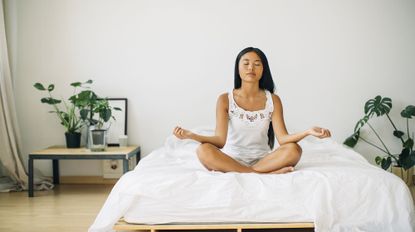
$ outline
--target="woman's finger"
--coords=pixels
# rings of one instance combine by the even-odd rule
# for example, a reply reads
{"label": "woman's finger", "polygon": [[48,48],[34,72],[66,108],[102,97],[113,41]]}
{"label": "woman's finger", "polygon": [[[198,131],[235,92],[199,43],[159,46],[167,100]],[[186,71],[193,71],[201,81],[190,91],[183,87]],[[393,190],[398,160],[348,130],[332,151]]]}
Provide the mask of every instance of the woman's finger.
{"label": "woman's finger", "polygon": [[326,129],[326,137],[330,137],[330,134],[328,129]]}

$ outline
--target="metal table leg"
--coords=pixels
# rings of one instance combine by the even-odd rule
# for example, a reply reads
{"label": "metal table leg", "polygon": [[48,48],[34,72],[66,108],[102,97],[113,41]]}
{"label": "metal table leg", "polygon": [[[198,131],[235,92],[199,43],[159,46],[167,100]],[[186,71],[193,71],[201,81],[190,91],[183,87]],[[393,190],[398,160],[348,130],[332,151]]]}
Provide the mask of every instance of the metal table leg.
{"label": "metal table leg", "polygon": [[28,169],[29,167],[29,181],[28,185],[29,189],[28,194],[29,197],[33,197],[34,196],[33,189],[34,191],[33,180],[34,182],[33,177],[34,179],[33,174],[33,162],[34,162],[32,158],[31,159],[29,154]]}
{"label": "metal table leg", "polygon": [[53,183],[55,184],[59,184],[60,181],[59,176],[59,160],[57,159],[53,159]]}
{"label": "metal table leg", "polygon": [[123,159],[123,173],[126,174],[124,173],[128,172],[129,161],[128,163],[129,160],[127,159]]}

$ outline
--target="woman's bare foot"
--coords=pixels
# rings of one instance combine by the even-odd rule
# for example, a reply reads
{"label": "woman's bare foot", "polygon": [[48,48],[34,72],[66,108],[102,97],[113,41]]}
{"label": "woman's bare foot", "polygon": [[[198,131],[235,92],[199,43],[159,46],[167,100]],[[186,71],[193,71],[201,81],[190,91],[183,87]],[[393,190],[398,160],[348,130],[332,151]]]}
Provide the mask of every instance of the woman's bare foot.
{"label": "woman's bare foot", "polygon": [[294,167],[290,166],[286,167],[279,169],[275,171],[269,172],[271,174],[282,174],[294,171]]}

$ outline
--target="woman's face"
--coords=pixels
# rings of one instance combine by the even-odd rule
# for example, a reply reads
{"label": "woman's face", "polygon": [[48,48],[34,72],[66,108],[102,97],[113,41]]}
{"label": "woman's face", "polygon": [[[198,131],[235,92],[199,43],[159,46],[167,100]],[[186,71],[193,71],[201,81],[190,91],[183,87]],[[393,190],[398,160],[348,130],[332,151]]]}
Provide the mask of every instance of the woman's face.
{"label": "woman's face", "polygon": [[242,81],[249,82],[257,82],[261,79],[263,72],[263,67],[262,62],[259,56],[254,52],[248,52],[242,56],[239,62],[239,73],[242,80]]}

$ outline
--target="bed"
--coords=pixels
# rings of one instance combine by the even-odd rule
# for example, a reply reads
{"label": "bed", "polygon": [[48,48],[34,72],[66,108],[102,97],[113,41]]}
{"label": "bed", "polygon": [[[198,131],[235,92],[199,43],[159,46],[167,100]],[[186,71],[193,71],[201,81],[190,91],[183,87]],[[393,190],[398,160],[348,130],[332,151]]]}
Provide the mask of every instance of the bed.
{"label": "bed", "polygon": [[[237,225],[299,223],[304,223],[309,229],[311,224],[315,231],[388,231],[413,232],[415,227],[415,216],[413,202],[410,191],[404,182],[394,175],[368,163],[366,159],[354,151],[330,139],[318,140],[310,137],[299,142],[303,149],[302,157],[294,172],[286,174],[224,173],[206,170],[197,159],[196,150],[198,143],[191,140],[180,140],[170,135],[164,145],[143,158],[134,170],[127,173],[117,182],[89,230],[91,232],[113,231],[123,225],[137,228],[150,228],[149,231],[156,231],[154,225],[206,225],[219,224]],[[206,135],[213,134],[213,130],[206,128],[195,128],[195,132]]]}

